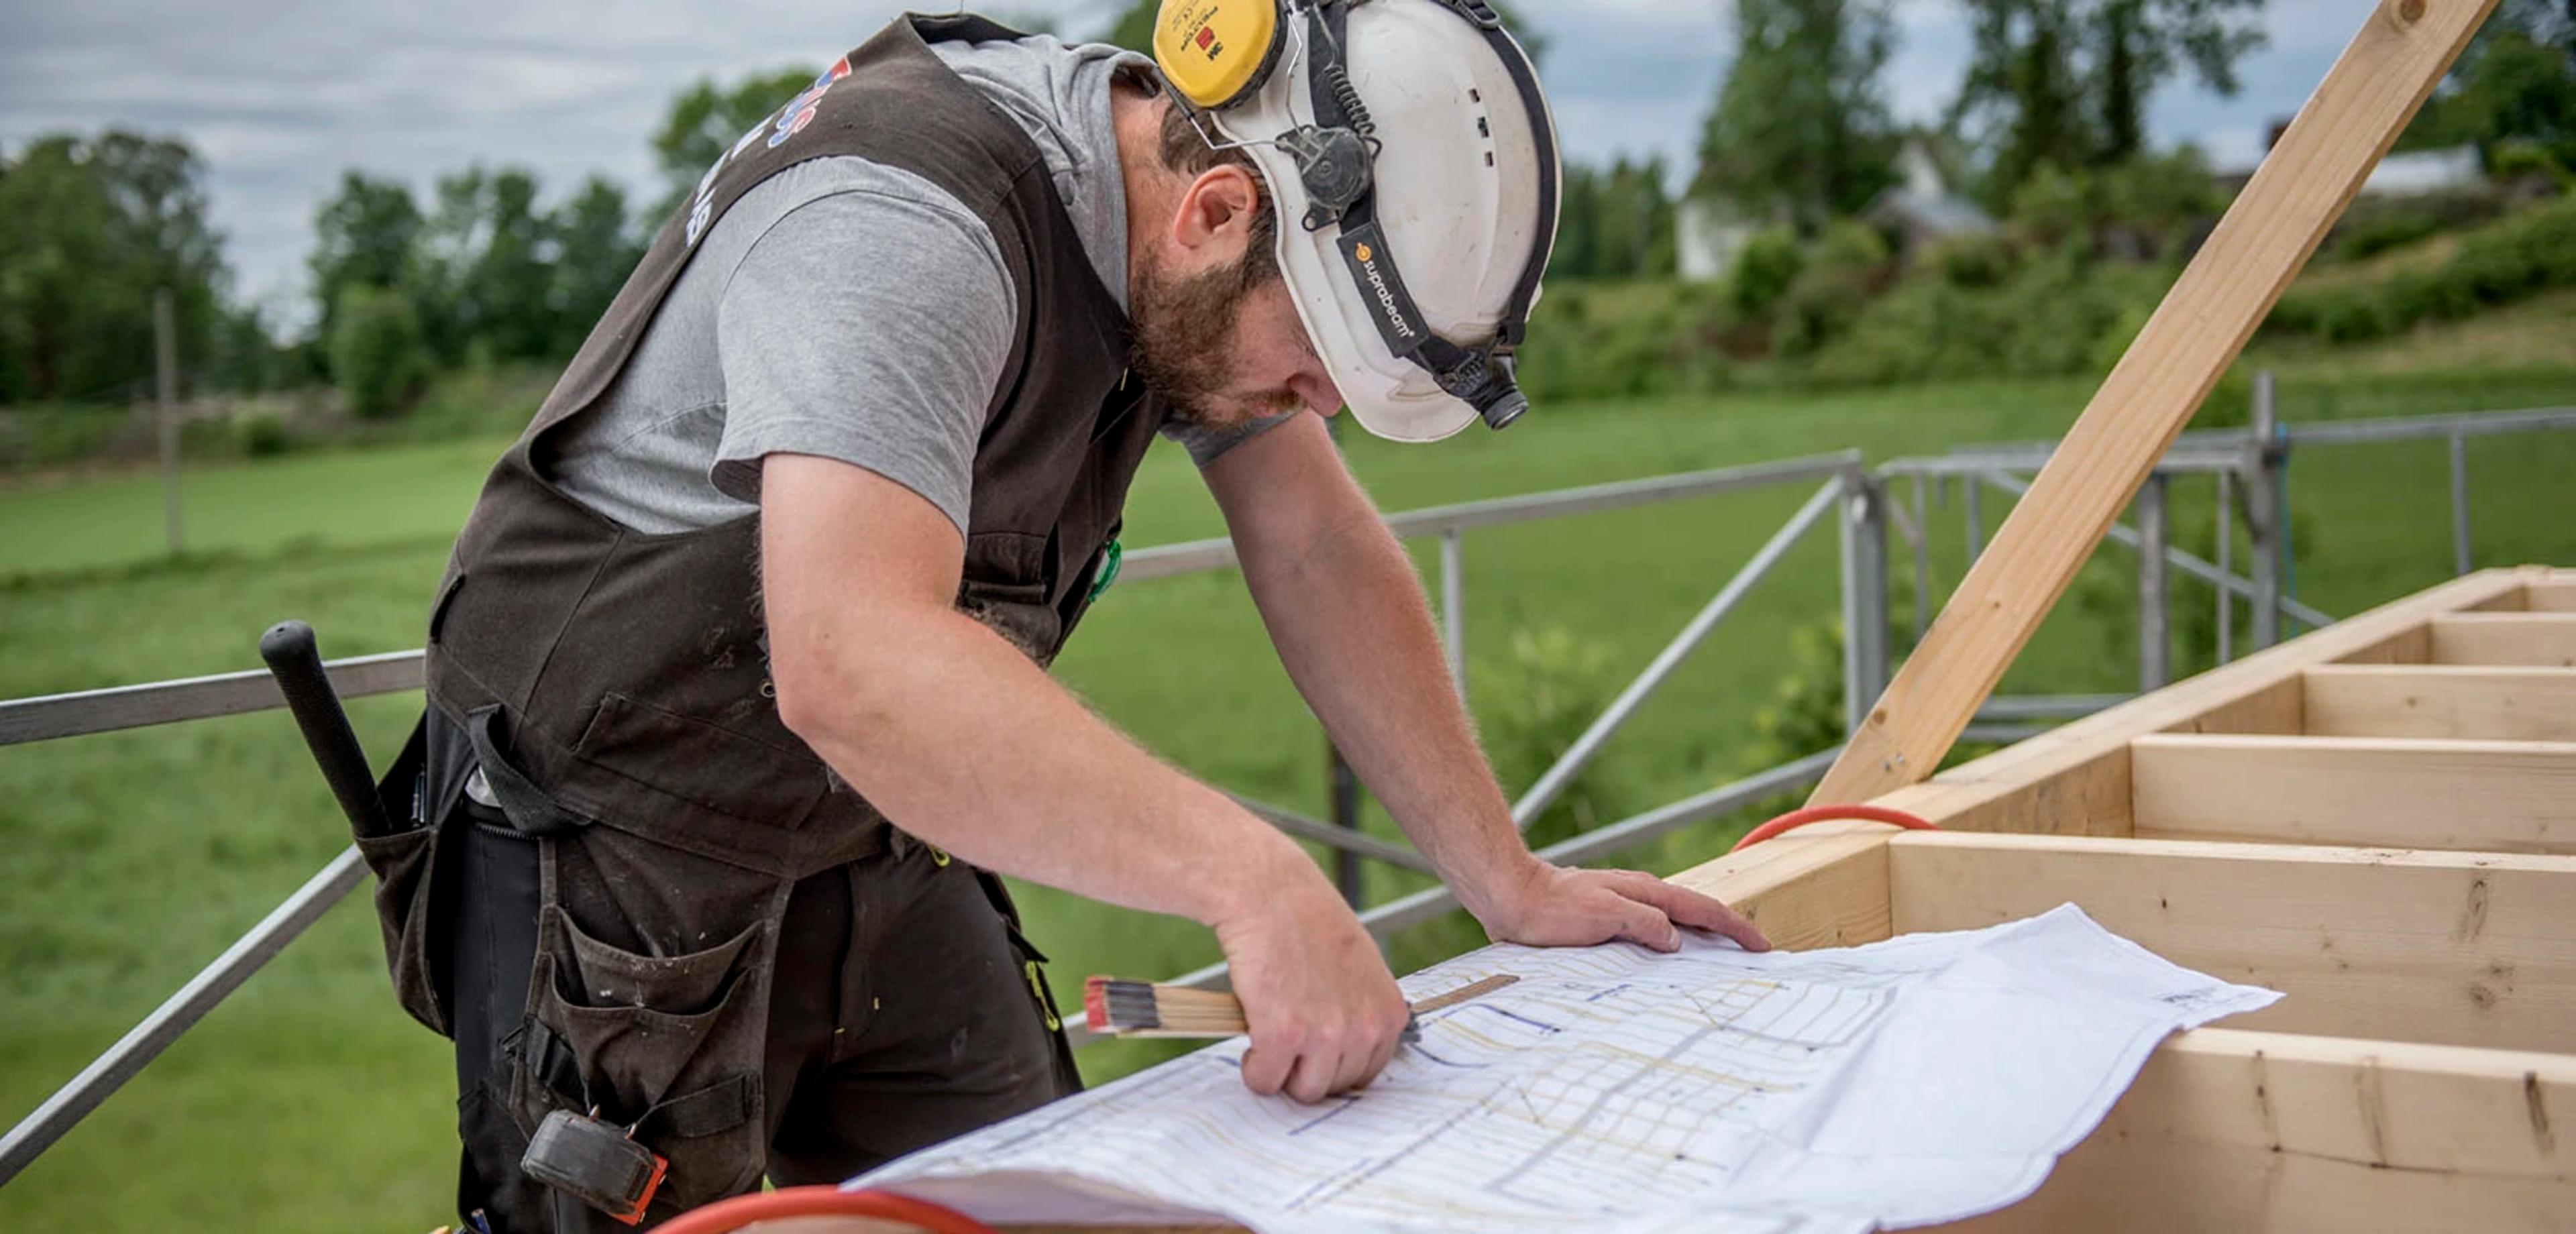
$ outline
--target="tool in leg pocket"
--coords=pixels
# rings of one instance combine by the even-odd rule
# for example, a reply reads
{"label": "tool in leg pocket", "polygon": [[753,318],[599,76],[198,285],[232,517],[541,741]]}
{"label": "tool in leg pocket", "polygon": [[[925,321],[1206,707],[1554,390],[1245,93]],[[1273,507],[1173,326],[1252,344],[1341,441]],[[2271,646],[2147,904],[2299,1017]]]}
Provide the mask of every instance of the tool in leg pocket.
{"label": "tool in leg pocket", "polygon": [[544,1118],[521,1161],[521,1169],[528,1177],[566,1193],[630,1226],[639,1224],[668,1170],[669,1161],[633,1139],[634,1127],[620,1127],[598,1118],[596,1108],[586,1115],[559,1108]]}
{"label": "tool in leg pocket", "polygon": [[313,629],[303,621],[289,620],[270,628],[260,639],[260,654],[272,672],[309,748],[359,838],[389,836],[400,830],[385,809],[374,778],[322,662]]}

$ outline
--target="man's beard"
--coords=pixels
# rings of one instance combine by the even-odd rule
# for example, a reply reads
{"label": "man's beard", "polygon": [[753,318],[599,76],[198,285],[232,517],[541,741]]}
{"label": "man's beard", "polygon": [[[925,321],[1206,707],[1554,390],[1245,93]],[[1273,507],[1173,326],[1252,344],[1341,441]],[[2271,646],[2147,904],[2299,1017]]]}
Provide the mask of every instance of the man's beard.
{"label": "man's beard", "polygon": [[1232,341],[1247,292],[1239,271],[1231,268],[1174,277],[1157,261],[1147,267],[1132,294],[1130,369],[1169,403],[1176,419],[1211,428],[1235,427],[1276,413],[1278,408],[1247,405],[1224,397],[1236,378]]}

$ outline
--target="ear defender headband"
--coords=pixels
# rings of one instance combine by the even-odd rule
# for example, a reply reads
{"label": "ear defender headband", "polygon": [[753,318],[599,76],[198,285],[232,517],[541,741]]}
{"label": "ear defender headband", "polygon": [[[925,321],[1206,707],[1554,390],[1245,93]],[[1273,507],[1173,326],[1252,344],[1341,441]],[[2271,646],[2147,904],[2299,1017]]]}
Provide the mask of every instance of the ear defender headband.
{"label": "ear defender headband", "polygon": [[1370,117],[1347,73],[1344,33],[1350,8],[1366,0],[1162,0],[1152,36],[1153,55],[1178,104],[1194,112],[1223,110],[1251,98],[1270,80],[1296,19],[1304,18],[1304,59],[1315,123],[1297,125],[1271,140],[1295,161],[1309,203],[1302,223],[1309,232],[1339,224],[1338,250],[1372,320],[1391,351],[1428,371],[1443,391],[1471,405],[1492,429],[1504,428],[1529,406],[1514,380],[1515,359],[1558,222],[1559,202],[1553,132],[1531,63],[1484,0],[1437,0],[1477,29],[1500,58],[1522,98],[1542,173],[1532,247],[1490,344],[1471,349],[1434,334],[1404,286],[1377,221],[1372,166],[1381,149]]}

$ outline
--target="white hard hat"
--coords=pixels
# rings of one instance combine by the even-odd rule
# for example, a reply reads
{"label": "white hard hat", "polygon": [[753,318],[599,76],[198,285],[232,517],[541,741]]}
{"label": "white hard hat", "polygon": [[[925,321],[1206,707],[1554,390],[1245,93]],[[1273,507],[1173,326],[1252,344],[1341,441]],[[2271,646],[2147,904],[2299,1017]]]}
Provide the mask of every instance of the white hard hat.
{"label": "white hard hat", "polygon": [[1155,31],[1155,54],[1179,100],[1210,115],[1224,141],[1246,148],[1276,202],[1279,265],[1301,319],[1351,412],[1373,434],[1401,441],[1430,441],[1452,435],[1481,417],[1498,429],[1526,410],[1511,369],[1556,231],[1561,174],[1552,119],[1526,55],[1481,0],[1164,0]]}

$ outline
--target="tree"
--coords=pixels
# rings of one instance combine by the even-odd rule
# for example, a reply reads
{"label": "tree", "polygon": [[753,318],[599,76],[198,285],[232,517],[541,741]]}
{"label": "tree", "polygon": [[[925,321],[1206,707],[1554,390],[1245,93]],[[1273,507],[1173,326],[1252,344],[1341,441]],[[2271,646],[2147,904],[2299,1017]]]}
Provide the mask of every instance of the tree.
{"label": "tree", "polygon": [[2186,63],[2204,85],[2230,97],[2240,88],[2234,65],[2244,54],[2262,45],[2265,37],[2253,23],[2263,0],[2096,0],[2089,39],[2096,66],[2091,94],[2102,136],[2096,160],[2104,165],[2124,161],[2145,150],[2144,113],[2147,96]]}
{"label": "tree", "polygon": [[2560,165],[2576,170],[2576,0],[2504,0],[2457,61],[2437,94],[2430,99],[2398,143],[2405,150],[2476,144],[2492,166],[2501,143],[2528,142],[2549,151]]}
{"label": "tree", "polygon": [[338,193],[321,207],[315,218],[315,248],[309,260],[317,309],[317,339],[333,338],[338,305],[346,288],[359,285],[387,288],[416,286],[415,260],[425,220],[408,187],[396,181],[373,179],[354,168],[343,172]]}
{"label": "tree", "polygon": [[1885,0],[1740,0],[1735,9],[1736,51],[1702,133],[1699,168],[1691,193],[1728,202],[1749,217],[1783,220],[1811,233],[1831,218],[1859,211],[1895,180],[1896,135],[1878,78],[1893,49],[1893,25]]}
{"label": "tree", "polygon": [[494,172],[474,167],[438,180],[438,205],[422,234],[422,264],[429,273],[427,304],[435,311],[423,325],[438,356],[451,362],[464,358],[470,343],[482,342],[494,357],[510,360],[546,356],[557,332],[550,305],[554,276],[553,248],[544,220],[536,210],[537,182],[525,169],[507,168]]}
{"label": "tree", "polygon": [[206,223],[201,162],[184,143],[111,130],[92,140],[65,133],[40,136],[0,167],[0,215],[10,222],[0,233],[0,400],[124,397],[150,378],[153,368],[153,299],[157,288],[171,291],[182,357],[200,358],[217,323],[225,280],[218,237]]}
{"label": "tree", "polygon": [[399,413],[417,395],[429,375],[430,362],[420,323],[411,299],[401,292],[366,284],[352,284],[342,289],[332,333],[327,338],[331,373],[354,413],[362,418],[385,418]]}
{"label": "tree", "polygon": [[2254,21],[2264,0],[1964,0],[1971,14],[1973,45],[1969,64],[1950,115],[1951,128],[1979,137],[1990,158],[1985,193],[1991,203],[2007,202],[2022,182],[2044,165],[2070,171],[2122,163],[2145,150],[2144,108],[2153,91],[2187,65],[2207,87],[2231,95],[2238,87],[2235,63],[2264,40]]}
{"label": "tree", "polygon": [[119,246],[140,256],[151,284],[172,293],[174,332],[183,355],[202,358],[218,327],[228,275],[220,250],[220,238],[207,222],[208,198],[203,182],[203,164],[191,147],[176,139],[156,139],[121,130],[108,130],[89,145],[90,160],[111,203],[110,228]]}
{"label": "tree", "polygon": [[642,255],[643,245],[629,230],[624,193],[615,183],[593,176],[579,193],[555,209],[547,225],[555,243],[551,308],[556,323],[550,352],[557,355],[571,355],[604,313]]}
{"label": "tree", "polygon": [[686,201],[709,169],[745,132],[769,118],[778,108],[812,84],[818,70],[810,67],[788,67],[748,76],[728,86],[720,86],[711,78],[702,78],[675,97],[651,144],[668,188],[656,216],[666,216]]}

